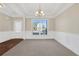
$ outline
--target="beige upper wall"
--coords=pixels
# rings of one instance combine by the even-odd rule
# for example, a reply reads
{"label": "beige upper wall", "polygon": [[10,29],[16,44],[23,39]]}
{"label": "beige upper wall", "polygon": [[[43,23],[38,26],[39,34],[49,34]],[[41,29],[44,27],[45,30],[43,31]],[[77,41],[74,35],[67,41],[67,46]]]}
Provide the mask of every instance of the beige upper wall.
{"label": "beige upper wall", "polygon": [[1,13],[0,14],[0,32],[7,31],[12,31],[12,23],[11,18]]}
{"label": "beige upper wall", "polygon": [[[11,18],[13,19],[12,22],[17,20],[22,20],[22,22],[24,22],[25,23],[25,31],[32,31],[34,29],[32,28],[32,18],[25,18],[25,22],[24,22],[23,18],[18,17],[17,19],[16,17]],[[54,24],[55,23],[54,20],[52,18],[48,19],[48,31],[53,31],[54,30]],[[22,28],[23,31],[23,28]],[[34,18],[35,19],[35,18]],[[23,24],[22,25],[23,25]],[[24,26],[23,26],[24,27]]]}
{"label": "beige upper wall", "polygon": [[32,23],[30,18],[26,18],[25,23],[25,30],[28,31],[32,31]]}
{"label": "beige upper wall", "polygon": [[[9,31],[13,31],[14,25],[14,21],[18,21],[16,20],[20,21],[21,20],[23,22],[22,27],[22,32],[24,29],[24,22],[23,17],[9,17],[5,15],[0,13],[0,32]],[[32,18],[26,18],[25,21],[25,31],[32,31]],[[52,19],[48,19],[48,31],[53,31],[54,29],[54,20]]]}
{"label": "beige upper wall", "polygon": [[[25,30],[28,31],[32,31],[32,19],[30,18],[26,18],[25,25]],[[52,19],[48,19],[48,31],[53,31],[54,29],[54,20]]]}
{"label": "beige upper wall", "polygon": [[55,23],[55,30],[57,31],[64,32],[75,33],[79,33],[79,4],[76,4],[74,5],[67,10],[63,13],[57,17],[56,16]]}

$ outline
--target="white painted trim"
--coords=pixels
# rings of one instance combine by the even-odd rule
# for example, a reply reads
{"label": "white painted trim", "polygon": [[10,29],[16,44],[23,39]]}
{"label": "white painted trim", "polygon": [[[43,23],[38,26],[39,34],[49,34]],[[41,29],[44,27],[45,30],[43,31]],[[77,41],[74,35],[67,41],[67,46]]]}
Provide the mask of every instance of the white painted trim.
{"label": "white painted trim", "polygon": [[55,32],[55,34],[54,38],[60,43],[72,51],[78,55],[79,55],[79,34],[74,34],[62,32]]}
{"label": "white painted trim", "polygon": [[19,32],[13,32],[9,31],[11,32],[0,32],[0,43],[3,42],[12,38],[23,38],[23,33]]}
{"label": "white painted trim", "polygon": [[12,38],[17,38],[30,39],[53,39],[54,38],[53,34],[54,36],[53,31],[48,31],[48,34],[46,35],[34,35],[33,36],[32,31],[28,31],[24,32],[26,31],[22,32],[15,32],[11,31],[13,32],[10,31],[8,32],[0,32],[0,42],[3,42]]}

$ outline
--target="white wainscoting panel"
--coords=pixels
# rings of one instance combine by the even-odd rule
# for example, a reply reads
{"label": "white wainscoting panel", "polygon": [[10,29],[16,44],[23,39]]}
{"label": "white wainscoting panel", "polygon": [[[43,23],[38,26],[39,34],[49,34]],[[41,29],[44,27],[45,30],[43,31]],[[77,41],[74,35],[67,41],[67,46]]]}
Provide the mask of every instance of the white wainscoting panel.
{"label": "white wainscoting panel", "polygon": [[14,32],[8,31],[10,32],[0,32],[0,43],[13,38],[23,38],[23,33],[21,32]]}
{"label": "white wainscoting panel", "polygon": [[26,31],[25,34],[25,38],[28,39],[53,39],[54,37],[54,32],[52,31],[48,31],[47,35],[33,35],[31,31]]}
{"label": "white wainscoting panel", "polygon": [[70,33],[60,32],[55,32],[55,34],[54,38],[60,43],[72,51],[78,55],[79,55],[79,34]]}
{"label": "white wainscoting panel", "polygon": [[54,38],[54,34],[53,31],[49,31],[47,35],[33,35],[31,31],[21,32],[14,32],[11,31],[7,32],[0,32],[0,42],[3,42],[10,39],[14,38],[18,38],[31,39],[53,39]]}

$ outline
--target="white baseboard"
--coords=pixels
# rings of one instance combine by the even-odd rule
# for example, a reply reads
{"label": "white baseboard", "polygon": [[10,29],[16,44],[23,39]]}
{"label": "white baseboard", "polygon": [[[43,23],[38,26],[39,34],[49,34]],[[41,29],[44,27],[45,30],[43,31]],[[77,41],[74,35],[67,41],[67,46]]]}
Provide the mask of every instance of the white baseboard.
{"label": "white baseboard", "polygon": [[60,43],[72,51],[78,55],[79,55],[79,34],[74,34],[62,32],[55,32],[55,34],[54,38]]}

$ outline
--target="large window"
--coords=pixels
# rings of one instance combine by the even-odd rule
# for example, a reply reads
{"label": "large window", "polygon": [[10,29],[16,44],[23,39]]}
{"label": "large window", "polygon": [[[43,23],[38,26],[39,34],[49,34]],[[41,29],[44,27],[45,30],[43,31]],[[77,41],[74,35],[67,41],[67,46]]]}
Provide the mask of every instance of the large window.
{"label": "large window", "polygon": [[47,35],[47,24],[48,20],[46,19],[33,19],[32,21],[33,31],[33,35]]}

